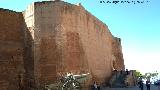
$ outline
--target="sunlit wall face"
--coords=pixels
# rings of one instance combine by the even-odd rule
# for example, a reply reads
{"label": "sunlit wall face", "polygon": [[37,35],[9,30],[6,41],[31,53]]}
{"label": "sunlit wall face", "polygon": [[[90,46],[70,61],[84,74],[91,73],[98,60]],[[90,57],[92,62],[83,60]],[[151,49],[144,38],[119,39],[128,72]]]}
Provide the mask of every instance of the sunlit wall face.
{"label": "sunlit wall face", "polygon": [[[142,73],[149,72],[159,71],[160,69],[160,46],[160,38],[159,33],[160,35],[160,29],[159,25],[160,21],[160,12],[157,11],[160,7],[159,5],[160,1],[154,0],[149,0],[149,2],[146,2],[142,4],[135,3],[137,4],[129,3],[131,4],[123,3],[125,4],[120,3],[116,4],[110,3],[99,3],[100,0],[91,1],[89,0],[65,0],[72,3],[74,3],[81,2],[84,7],[94,15],[104,22],[105,23],[106,23],[113,35],[121,38],[122,42],[122,47],[125,64],[126,68],[131,69],[136,69],[142,72]],[[114,0],[109,0],[112,1]]]}

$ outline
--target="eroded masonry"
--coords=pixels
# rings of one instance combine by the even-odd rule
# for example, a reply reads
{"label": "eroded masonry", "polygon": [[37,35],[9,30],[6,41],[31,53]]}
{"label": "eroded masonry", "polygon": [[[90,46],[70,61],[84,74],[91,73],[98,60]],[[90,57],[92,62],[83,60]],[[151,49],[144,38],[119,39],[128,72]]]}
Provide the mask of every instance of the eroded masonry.
{"label": "eroded masonry", "polygon": [[49,84],[54,82],[60,74],[66,74],[66,72],[71,72],[74,74],[90,73],[90,79],[85,83],[91,84],[94,80],[104,85],[110,79],[113,69],[120,70],[124,70],[124,63],[123,56],[121,48],[121,40],[113,36],[106,25],[91,14],[87,11],[80,5],[74,5],[66,2],[60,1],[44,1],[42,2],[35,2],[28,6],[24,12],[17,12],[5,9],[0,8],[0,90],[18,90],[20,86],[28,90],[36,90],[41,88],[47,83]]}

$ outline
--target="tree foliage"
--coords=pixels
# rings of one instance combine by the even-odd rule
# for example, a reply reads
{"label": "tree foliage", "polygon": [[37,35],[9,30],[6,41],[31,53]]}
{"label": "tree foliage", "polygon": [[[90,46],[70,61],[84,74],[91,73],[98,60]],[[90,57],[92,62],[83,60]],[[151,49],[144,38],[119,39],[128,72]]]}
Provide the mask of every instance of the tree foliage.
{"label": "tree foliage", "polygon": [[135,75],[137,79],[143,76],[141,72],[136,70]]}
{"label": "tree foliage", "polygon": [[158,72],[152,72],[154,73],[149,72],[144,74],[144,75],[139,71],[136,70],[135,75],[137,78],[137,79],[141,77],[144,79],[152,78],[156,78],[158,76]]}
{"label": "tree foliage", "polygon": [[156,72],[152,73],[148,72],[150,73],[146,73],[142,76],[146,79],[151,78],[154,78],[158,76],[158,73]]}

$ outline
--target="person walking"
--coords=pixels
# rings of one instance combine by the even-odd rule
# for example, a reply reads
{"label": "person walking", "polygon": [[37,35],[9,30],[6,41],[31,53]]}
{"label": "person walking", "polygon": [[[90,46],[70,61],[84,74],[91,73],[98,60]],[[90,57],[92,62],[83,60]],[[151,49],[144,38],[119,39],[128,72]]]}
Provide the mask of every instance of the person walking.
{"label": "person walking", "polygon": [[143,81],[141,76],[138,83],[139,84],[139,88],[142,90],[143,90]]}
{"label": "person walking", "polygon": [[147,90],[150,90],[150,79],[148,78],[146,82],[146,84]]}
{"label": "person walking", "polygon": [[126,70],[126,74],[129,75],[129,72],[127,68]]}

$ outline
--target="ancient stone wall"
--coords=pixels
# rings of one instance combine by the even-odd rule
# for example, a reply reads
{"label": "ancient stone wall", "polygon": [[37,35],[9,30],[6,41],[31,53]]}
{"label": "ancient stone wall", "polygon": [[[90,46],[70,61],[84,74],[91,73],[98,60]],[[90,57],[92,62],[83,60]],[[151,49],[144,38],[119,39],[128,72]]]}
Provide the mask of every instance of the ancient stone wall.
{"label": "ancient stone wall", "polygon": [[0,90],[18,90],[19,85],[23,83],[22,81],[20,84],[20,82],[23,78],[24,73],[25,71],[23,65],[23,51],[24,53],[23,42],[24,38],[23,37],[23,18],[22,13],[15,12],[10,10],[2,9],[0,9]]}
{"label": "ancient stone wall", "polygon": [[125,69],[123,56],[121,44],[121,39],[116,37],[113,37],[112,48],[113,46],[112,50],[113,54],[113,59],[114,57],[113,62],[113,68],[116,70],[120,71]]}
{"label": "ancient stone wall", "polygon": [[124,63],[120,40],[119,38],[116,38],[111,34],[106,25],[84,9],[81,5],[75,5],[71,4],[61,1],[45,1],[41,2],[35,2],[28,6],[26,10],[22,13],[20,13],[8,10],[0,9],[0,74],[0,90],[17,90],[20,86],[24,87],[28,90],[34,90],[38,88],[40,90],[44,88],[44,84],[54,83],[60,75],[68,73],[66,72],[71,72],[74,74],[79,74],[90,73],[90,78],[89,82],[90,84],[94,81],[101,83],[106,83],[111,76],[113,68],[120,70],[124,69]]}
{"label": "ancient stone wall", "polygon": [[[71,33],[77,34],[78,37],[79,35],[79,39],[75,39],[73,40],[71,39],[66,41],[68,42],[72,41],[73,42],[79,42],[79,48],[83,49],[81,51],[80,53],[79,50],[77,50],[71,53],[67,53],[70,52],[70,49],[66,50],[65,52],[66,56],[68,54],[72,56],[78,55],[78,54],[83,57],[81,58],[80,58],[72,60],[72,57],[65,61],[73,63],[71,64],[68,63],[68,67],[69,69],[70,65],[78,63],[75,61],[83,62],[83,63],[82,67],[80,64],[80,68],[82,68],[82,71],[90,73],[93,81],[97,81],[101,83],[103,82],[103,83],[110,77],[112,70],[111,64],[112,58],[112,36],[108,29],[108,27],[95,17],[88,12],[81,6],[72,5],[68,4],[64,4],[61,10],[62,20],[62,24],[64,28],[65,26],[65,32],[73,34]],[[72,46],[72,42],[68,45],[65,46],[68,47],[77,48],[77,46]],[[71,67],[75,69],[77,67]],[[67,37],[71,37],[71,34],[70,36]],[[77,70],[79,69],[78,67]]]}
{"label": "ancient stone wall", "polygon": [[58,70],[63,70],[61,69],[62,67],[61,63],[62,59],[62,45],[59,45],[63,43],[63,42],[61,39],[61,33],[56,31],[55,27],[60,27],[58,24],[60,23],[59,12],[58,12],[59,7],[58,6],[60,5],[52,5],[55,3],[51,1],[49,2],[42,1],[44,2],[36,2],[35,5],[35,40],[34,38],[35,44],[35,50],[34,48],[35,54],[34,52],[35,58],[34,57],[35,64],[35,68],[36,80],[38,87],[43,87],[44,84],[54,83],[57,79]]}
{"label": "ancient stone wall", "polygon": [[34,21],[34,3],[33,3],[29,5],[28,6],[24,12],[23,11],[24,23],[24,48],[25,46],[24,55],[24,67],[26,72],[25,75],[25,88],[28,90],[33,89],[31,88],[35,88],[35,66],[34,55],[35,57],[34,52],[34,36],[35,38],[34,34],[35,28],[34,24],[35,26]]}
{"label": "ancient stone wall", "polygon": [[47,82],[47,83],[51,83],[57,79],[58,75],[59,74],[63,74],[67,72],[72,72],[75,74],[90,73],[91,77],[92,77],[92,81],[97,81],[101,83],[103,83],[107,81],[111,75],[112,69],[113,71],[112,64],[112,42],[113,38],[107,26],[95,17],[88,12],[81,6],[73,5],[68,3],[62,2],[49,2],[46,1],[42,2],[36,2],[34,8],[35,6],[35,27],[37,31],[35,31],[35,36],[34,40],[38,42],[35,46],[35,54],[34,52],[35,57],[34,60],[36,64],[35,65],[35,72],[37,76],[37,81],[39,86],[40,85]]}

